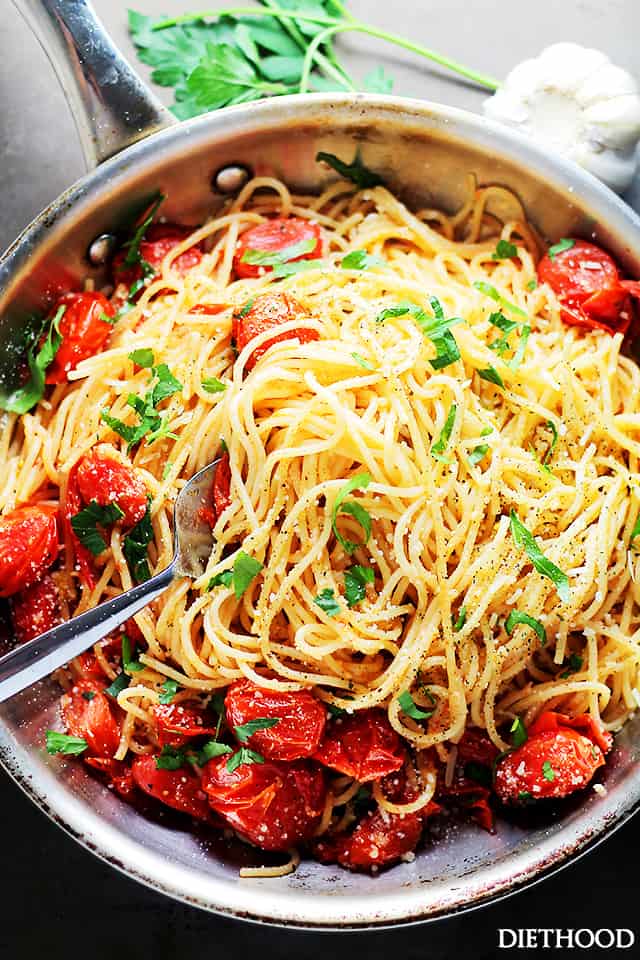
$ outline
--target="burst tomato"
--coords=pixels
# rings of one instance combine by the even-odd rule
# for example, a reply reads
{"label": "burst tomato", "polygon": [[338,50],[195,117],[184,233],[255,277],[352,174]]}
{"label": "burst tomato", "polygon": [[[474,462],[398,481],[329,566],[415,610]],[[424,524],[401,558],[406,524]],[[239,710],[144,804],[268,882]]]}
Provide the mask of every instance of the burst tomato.
{"label": "burst tomato", "polygon": [[[238,351],[240,351],[256,337],[271,329],[295,320],[306,318],[308,314],[299,302],[286,293],[265,293],[254,299],[249,310],[242,316],[234,314],[232,333]],[[319,339],[319,333],[313,329],[301,327],[275,336],[257,347],[249,357],[244,366],[249,372],[272,345],[278,342],[297,338],[302,344]]]}
{"label": "burst tomato", "polygon": [[268,759],[290,761],[312,756],[317,749],[325,727],[326,710],[309,691],[279,692],[259,687],[249,680],[236,681],[229,687],[225,700],[227,723],[235,729],[256,720],[277,718],[277,723],[269,728],[257,730],[249,736],[247,741],[250,746]]}
{"label": "burst tomato", "polygon": [[144,483],[133,467],[118,457],[116,451],[110,452],[108,445],[100,445],[89,453],[83,456],[77,465],[76,478],[78,490],[83,501],[87,505],[95,499],[101,507],[114,503],[124,512],[122,523],[127,527],[135,525],[144,517],[147,505],[147,490]]}
{"label": "burst tomato", "polygon": [[587,785],[597,769],[605,763],[603,751],[598,744],[602,743],[608,749],[610,738],[586,715],[572,719],[550,711],[542,714],[530,728],[528,740],[501,760],[497,765],[495,779],[495,792],[503,802],[516,802],[525,799],[540,799],[564,797]]}
{"label": "burst tomato", "polygon": [[230,506],[231,502],[230,494],[231,478],[230,459],[228,453],[224,452],[221,457],[215,470],[212,490],[215,518],[216,521],[224,511]]}
{"label": "burst tomato", "polygon": [[71,518],[77,514],[83,508],[83,502],[78,486],[77,475],[80,462],[76,462],[69,472],[66,493],[60,507],[63,523],[66,549],[70,555],[71,566],[77,566],[81,581],[92,590],[96,582],[94,571],[93,557],[89,550],[80,542],[71,525]]}
{"label": "burst tomato", "polygon": [[67,694],[62,697],[62,715],[64,723],[71,734],[86,739],[92,754],[103,757],[113,757],[120,743],[120,731],[118,723],[113,715],[109,699],[104,691],[106,684],[95,678],[78,680]]}
{"label": "burst tomato", "polygon": [[109,323],[102,318],[104,314],[111,319],[115,314],[115,310],[111,303],[100,293],[94,292],[66,293],[56,304],[56,310],[62,306],[66,308],[59,325],[62,341],[54,359],[46,374],[46,384],[56,384],[66,382],[68,373],[76,368],[79,362],[92,356],[104,349],[113,329]]}
{"label": "burst tomato", "polygon": [[263,763],[242,763],[231,773],[227,768],[228,757],[224,756],[208,762],[203,771],[202,786],[214,811],[243,836],[260,848],[267,850],[285,850],[310,838],[324,810],[326,791],[323,774],[320,768],[303,760],[286,763],[267,760]]}
{"label": "burst tomato", "polygon": [[586,736],[602,750],[603,754],[607,754],[611,748],[613,741],[612,735],[589,714],[584,713],[575,717],[571,717],[554,711],[543,711],[529,727],[528,733],[530,737],[545,731],[553,731],[563,728],[573,728]]}
{"label": "burst tomato", "polygon": [[631,308],[627,290],[620,280],[618,267],[611,256],[596,245],[577,239],[571,247],[552,256],[548,254],[543,257],[538,266],[538,276],[541,281],[549,284],[560,300],[562,318],[566,323],[591,329],[602,329],[608,332],[626,332],[631,320]]}
{"label": "burst tomato", "polygon": [[0,596],[8,597],[37,583],[54,562],[58,553],[58,537],[55,508],[43,505],[33,505],[20,507],[0,517]]}
{"label": "burst tomato", "polygon": [[13,595],[11,602],[11,613],[15,636],[18,643],[23,643],[33,639],[60,624],[59,599],[58,591],[54,581],[49,575],[45,575],[42,580],[23,590]]}
{"label": "burst tomato", "polygon": [[194,706],[185,705],[181,704],[154,705],[152,709],[160,745],[168,745],[179,747],[193,737],[204,735],[215,735],[215,727],[206,727],[204,712],[200,709]]}
{"label": "burst tomato", "polygon": [[130,799],[135,791],[135,784],[131,768],[123,762],[111,758],[92,756],[83,756],[84,762],[105,776],[118,794],[125,799]]}
{"label": "burst tomato", "polygon": [[406,756],[406,752],[397,733],[392,729],[386,716],[381,710],[371,709],[340,717],[331,722],[318,749],[314,754],[314,758],[323,764],[355,778],[362,783],[377,779],[398,770],[403,766]]}
{"label": "burst tomato", "polygon": [[475,728],[467,728],[457,746],[457,759],[458,763],[476,762],[491,769],[498,754],[498,749],[491,741],[486,734]]}
{"label": "burst tomato", "polygon": [[239,238],[233,260],[233,269],[239,278],[254,278],[271,271],[273,267],[246,263],[241,259],[247,250],[254,250],[267,253],[276,253],[284,251],[301,243],[308,242],[310,250],[288,258],[287,262],[316,258],[322,253],[321,229],[317,224],[295,217],[288,218],[273,218],[247,230]]}
{"label": "burst tomato", "polygon": [[175,770],[157,769],[155,756],[139,756],[132,763],[132,774],[134,783],[147,794],[174,809],[187,814],[194,818],[206,821],[210,820],[210,811],[198,778],[188,767]]}
{"label": "burst tomato", "polygon": [[[153,224],[148,229],[145,237],[139,244],[140,257],[152,267],[156,276],[160,274],[163,260],[173,249],[191,234],[194,230],[173,224]],[[141,264],[126,265],[127,250],[122,250],[115,255],[112,266],[115,282],[130,285],[143,277]],[[191,247],[177,257],[172,264],[172,269],[182,276],[201,263],[203,253],[199,244]]]}
{"label": "burst tomato", "polygon": [[228,308],[228,304],[220,303],[222,304],[197,304],[189,310],[189,313],[195,315],[216,315],[222,312]]}

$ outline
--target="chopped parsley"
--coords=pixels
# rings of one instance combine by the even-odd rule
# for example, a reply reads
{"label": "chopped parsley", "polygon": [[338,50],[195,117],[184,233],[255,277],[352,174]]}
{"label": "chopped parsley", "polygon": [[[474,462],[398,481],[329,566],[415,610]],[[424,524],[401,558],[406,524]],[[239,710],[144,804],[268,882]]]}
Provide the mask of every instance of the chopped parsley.
{"label": "chopped parsley", "polygon": [[130,678],[123,670],[112,682],[109,687],[105,688],[105,693],[116,700],[120,692],[129,686]]}
{"label": "chopped parsley", "polygon": [[180,688],[178,683],[174,680],[170,679],[166,679],[161,687],[161,692],[159,696],[159,704],[166,705],[171,703],[178,692]]}
{"label": "chopped parsley", "polygon": [[249,313],[253,306],[255,300],[255,296],[249,299],[243,306],[234,316],[240,319],[245,317]]}
{"label": "chopped parsley", "polygon": [[[109,427],[126,441],[130,450],[145,437],[147,446],[156,440],[167,436],[177,440],[177,436],[169,431],[166,419],[156,409],[162,401],[181,391],[183,386],[173,375],[166,364],[162,363],[154,367],[152,358],[150,388],[143,397],[130,393],[126,403],[134,410],[138,417],[138,424],[125,424],[121,419],[113,417],[108,410],[101,411],[101,418]],[[137,351],[129,356],[134,357],[136,353],[145,353],[145,351]],[[149,360],[148,355],[141,359]]]}
{"label": "chopped parsley", "polygon": [[345,598],[349,607],[353,607],[363,600],[366,594],[366,588],[367,584],[373,584],[375,580],[375,574],[373,568],[360,565],[354,565],[345,571],[344,575],[345,593]]}
{"label": "chopped parsley", "polygon": [[450,329],[453,325],[464,322],[459,317],[446,318],[441,303],[435,296],[431,296],[429,300],[434,316],[429,316],[423,309],[416,304],[409,301],[404,301],[395,306],[383,309],[376,317],[376,322],[381,323],[390,318],[403,316],[409,314],[415,321],[425,335],[434,345],[436,349],[436,357],[428,360],[433,369],[439,370],[460,359],[460,352],[456,341]]}
{"label": "chopped parsley", "polygon": [[543,576],[551,580],[554,584],[560,598],[564,602],[568,602],[570,593],[569,580],[566,574],[542,553],[534,537],[517,516],[513,508],[510,514],[510,527],[512,536],[516,545],[524,549],[536,570]]}
{"label": "chopped parsley", "polygon": [[528,740],[528,734],[525,725],[520,717],[516,717],[513,721],[510,728],[510,732],[512,735],[512,744],[514,748],[520,747],[522,745]]}
{"label": "chopped parsley", "polygon": [[218,393],[223,392],[227,389],[227,385],[217,378],[215,376],[210,378],[206,378],[202,380],[201,385],[204,390],[210,393]]}
{"label": "chopped parsley", "polygon": [[575,245],[575,239],[563,238],[548,249],[548,255],[552,261],[557,255],[574,247]]}
{"label": "chopped parsley", "polygon": [[123,517],[124,513],[116,503],[110,503],[101,507],[96,500],[92,500],[89,505],[71,518],[71,526],[81,544],[95,556],[100,555],[107,547],[107,543],[97,529],[98,525],[104,527],[112,525]]}
{"label": "chopped parsley", "polygon": [[357,352],[352,352],[351,357],[363,368],[371,371],[375,369],[371,363],[365,359]]}
{"label": "chopped parsley", "polygon": [[495,260],[509,259],[517,256],[518,254],[516,245],[504,239],[500,239],[497,243],[495,251],[492,255],[492,259]]}
{"label": "chopped parsley", "polygon": [[137,658],[134,659],[132,655],[132,646],[131,641],[127,634],[123,632],[121,643],[121,648],[122,666],[124,671],[129,674],[133,672],[137,672],[144,669],[144,665],[140,663]]}
{"label": "chopped parsley", "polygon": [[166,744],[162,748],[161,752],[156,758],[156,768],[165,770],[174,771],[181,768],[184,764],[186,760],[185,750]]}
{"label": "chopped parsley", "polygon": [[230,756],[226,764],[227,771],[231,773],[235,771],[240,766],[244,764],[264,763],[264,757],[260,754],[246,747],[242,747]]}
{"label": "chopped parsley", "polygon": [[132,576],[137,583],[144,582],[150,578],[150,572],[147,555],[148,546],[153,539],[153,530],[151,521],[150,504],[148,501],[145,516],[133,527],[125,537],[123,543],[123,552]]}
{"label": "chopped parsley", "polygon": [[547,781],[552,782],[555,780],[555,773],[549,761],[544,761],[542,768],[542,772],[544,777]]}
{"label": "chopped parsley", "polygon": [[313,251],[317,245],[317,239],[314,237],[299,241],[280,250],[269,250],[247,249],[242,253],[241,262],[252,265],[261,266],[279,266]]}
{"label": "chopped parsley", "polygon": [[280,718],[257,718],[234,728],[235,735],[239,742],[243,743],[247,743],[250,737],[258,731],[271,728],[280,722]]}
{"label": "chopped parsley", "polygon": [[503,389],[505,388],[504,382],[496,369],[491,364],[489,367],[482,369],[478,369],[477,372],[481,379],[490,382]]}
{"label": "chopped parsley", "polygon": [[233,570],[226,570],[217,574],[210,579],[206,589],[209,591],[217,586],[231,587],[233,580]]}
{"label": "chopped parsley", "polygon": [[50,321],[46,335],[41,347],[36,350],[35,346],[41,342],[46,328],[46,321],[33,333],[32,344],[27,351],[27,362],[29,370],[29,375],[25,383],[6,397],[0,399],[0,409],[22,415],[34,407],[44,395],[45,387],[45,373],[55,358],[63,339],[59,327],[60,322],[67,306],[60,306]]}
{"label": "chopped parsley", "polygon": [[90,701],[94,699],[96,695],[95,692],[91,691],[84,691],[82,694],[83,699]]}
{"label": "chopped parsley", "polygon": [[467,617],[467,609],[464,605],[459,608],[458,616],[455,620],[452,614],[452,627],[454,632],[458,632],[463,629],[465,625]]}
{"label": "chopped parsley", "polygon": [[326,163],[344,178],[351,181],[361,189],[370,188],[380,185],[384,182],[380,176],[369,169],[361,161],[359,152],[356,153],[354,159],[351,163],[347,163],[331,153],[321,151],[316,154],[316,161]]}
{"label": "chopped parsley", "polygon": [[137,366],[147,369],[151,369],[154,364],[154,351],[150,348],[140,348],[127,355],[128,359],[132,360]]}
{"label": "chopped parsley", "polygon": [[131,267],[139,264],[142,268],[144,275],[153,275],[153,269],[141,255],[140,249],[140,245],[160,206],[166,198],[163,194],[158,194],[150,207],[149,211],[135,231],[131,239],[124,243],[124,248],[128,250],[123,263],[124,266]]}
{"label": "chopped parsley", "polygon": [[263,564],[243,551],[240,551],[236,556],[233,567],[233,586],[236,599],[240,599],[255,578],[263,568]]}
{"label": "chopped parsley", "polygon": [[335,596],[333,589],[329,588],[324,588],[314,599],[314,603],[325,612],[327,616],[332,617],[336,616],[341,612],[341,608]]}
{"label": "chopped parsley", "polygon": [[[337,540],[349,554],[353,553],[358,547],[366,545],[371,534],[372,524],[371,517],[364,507],[355,500],[346,500],[347,495],[358,489],[366,489],[372,480],[368,473],[364,472],[353,476],[340,490],[334,502],[332,513],[332,528]],[[337,528],[337,518],[339,514],[347,514],[354,517],[363,530],[364,540],[362,545],[344,538]]]}
{"label": "chopped parsley", "polygon": [[532,800],[532,794],[528,791],[520,791],[518,794],[518,802],[523,803],[521,804],[526,804]]}
{"label": "chopped parsley", "polygon": [[529,291],[533,291],[537,289],[538,283],[537,279],[533,278],[527,282],[526,286]]}
{"label": "chopped parsley", "polygon": [[568,669],[563,672],[560,676],[561,679],[567,679],[574,673],[578,672],[582,669],[584,661],[582,657],[576,653],[572,653],[569,658],[568,663]]}
{"label": "chopped parsley", "polygon": [[324,265],[323,259],[305,259],[294,262],[290,262],[277,265],[273,268],[272,274],[275,279],[279,279],[316,269],[321,269]]}
{"label": "chopped parsley", "polygon": [[51,730],[46,730],[46,747],[47,753],[53,755],[57,754],[73,756],[81,754],[88,748],[88,744],[85,739]]}
{"label": "chopped parsley", "polygon": [[424,711],[416,705],[409,691],[404,691],[396,697],[403,712],[408,716],[416,720],[428,719],[433,715],[434,710]]}
{"label": "chopped parsley", "polygon": [[530,627],[536,634],[540,640],[541,646],[545,646],[547,639],[545,627],[539,620],[526,613],[516,610],[511,610],[507,618],[505,624],[505,628],[508,635],[511,635],[517,625],[525,625]]}
{"label": "chopped parsley", "polygon": [[[468,459],[472,465],[475,465],[481,461],[488,452],[490,448],[488,444],[479,444],[470,451],[468,455]],[[480,436],[490,436],[493,432],[492,428],[488,427],[482,430]]]}
{"label": "chopped parsley", "polygon": [[349,252],[342,260],[340,264],[341,268],[361,271],[371,269],[388,267],[389,265],[383,258],[369,253],[365,250],[361,249]]}
{"label": "chopped parsley", "polygon": [[493,285],[485,281],[475,281],[473,284],[474,288],[488,296],[508,311],[522,317],[528,321],[528,316],[525,311],[513,303],[504,298]]}
{"label": "chopped parsley", "polygon": [[457,406],[454,402],[450,408],[444,425],[439,437],[434,443],[431,448],[431,456],[435,459],[443,463],[447,464],[451,462],[451,458],[446,456],[445,452],[450,441],[457,413]]}

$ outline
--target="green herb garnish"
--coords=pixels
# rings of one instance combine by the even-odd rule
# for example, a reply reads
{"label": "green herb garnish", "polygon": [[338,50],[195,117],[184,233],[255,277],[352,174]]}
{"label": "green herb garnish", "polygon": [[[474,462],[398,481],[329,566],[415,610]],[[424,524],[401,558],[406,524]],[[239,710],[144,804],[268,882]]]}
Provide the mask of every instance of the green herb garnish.
{"label": "green herb garnish", "polygon": [[264,757],[258,753],[246,747],[242,747],[230,756],[226,764],[226,768],[228,772],[232,773],[240,766],[244,764],[264,763]]}
{"label": "green herb garnish", "polygon": [[314,237],[293,244],[280,250],[268,250],[246,249],[241,258],[241,262],[248,264],[260,266],[276,266],[284,264],[314,250],[317,245],[317,239]]}
{"label": "green herb garnish", "polygon": [[32,344],[27,351],[26,357],[29,370],[29,377],[21,387],[15,390],[7,397],[0,397],[0,409],[21,415],[32,409],[44,395],[45,387],[45,373],[55,358],[63,339],[59,329],[59,325],[67,306],[60,306],[49,323],[44,341],[39,349],[34,348],[41,342],[46,328],[46,321],[33,335]]}
{"label": "green herb garnish", "polygon": [[550,782],[553,782],[555,778],[555,773],[549,761],[544,761],[542,768],[542,772],[545,779]]}
{"label": "green herb garnish", "polygon": [[159,696],[159,704],[166,705],[171,703],[178,692],[180,688],[178,683],[174,680],[170,679],[166,679],[161,687],[162,692]]}
{"label": "green herb garnish", "polygon": [[481,379],[490,382],[503,389],[505,388],[504,382],[496,369],[491,364],[489,367],[482,369],[478,369],[477,372]]}
{"label": "green herb garnish", "polygon": [[576,242],[574,239],[566,238],[562,238],[560,241],[553,245],[548,250],[548,254],[551,260],[554,260],[557,255],[574,247]]}
{"label": "green herb garnish", "polygon": [[344,575],[345,591],[345,598],[349,607],[353,607],[363,600],[366,594],[366,588],[367,584],[373,584],[375,580],[375,574],[372,568],[359,565],[354,565],[345,571]]}
{"label": "green herb garnish", "polygon": [[123,517],[124,513],[116,503],[111,503],[104,506],[99,505],[96,500],[92,500],[89,505],[71,518],[71,526],[79,541],[95,556],[100,555],[107,547],[107,543],[98,531],[96,526],[106,527],[112,525]]}
{"label": "green herb garnish", "polygon": [[51,730],[46,730],[46,749],[49,754],[53,755],[57,754],[73,756],[83,753],[88,747],[87,741],[83,738],[61,733]]}
{"label": "green herb garnish", "polygon": [[451,458],[444,455],[450,441],[457,413],[457,404],[452,404],[450,408],[444,425],[439,437],[434,443],[431,448],[431,456],[435,459],[443,463],[447,464],[451,462]]}
{"label": "green herb garnish", "polygon": [[280,718],[258,718],[247,722],[234,728],[235,735],[239,742],[243,743],[247,743],[250,737],[255,733],[261,730],[268,729],[273,727],[280,722]]}
{"label": "green herb garnish", "polygon": [[148,501],[144,517],[135,525],[125,537],[123,543],[123,552],[133,578],[138,583],[148,580],[150,576],[147,553],[148,546],[153,539],[153,529],[151,521],[150,505]]}
{"label": "green herb garnish", "polygon": [[404,691],[396,697],[403,712],[408,716],[416,720],[428,719],[433,715],[434,710],[424,711],[416,705],[409,691]]}
{"label": "green herb garnish", "polygon": [[568,602],[570,593],[569,580],[565,573],[560,569],[542,553],[534,537],[517,516],[512,508],[510,515],[510,527],[512,536],[516,545],[524,549],[536,570],[543,576],[551,580],[554,584],[560,598],[564,603]]}
{"label": "green herb garnish", "polygon": [[334,591],[330,588],[324,588],[314,599],[314,603],[325,612],[327,616],[332,617],[336,616],[341,612],[341,608],[335,596]]}
{"label": "green herb garnish", "polygon": [[209,591],[217,586],[223,586],[228,587],[232,585],[233,579],[233,570],[225,570],[212,577],[207,585],[206,590]]}
{"label": "green herb garnish", "polygon": [[316,161],[326,163],[344,178],[351,181],[361,189],[370,188],[380,185],[384,183],[383,179],[364,165],[361,160],[358,151],[351,163],[347,163],[333,154],[321,151],[316,154]]}
{"label": "green herb garnish", "polygon": [[517,717],[513,720],[510,728],[510,732],[512,735],[512,744],[514,748],[520,747],[523,744],[528,740],[528,734],[525,726],[521,718]]}
{"label": "green herb garnish", "polygon": [[340,264],[341,268],[362,271],[372,269],[389,267],[389,265],[383,258],[369,253],[365,250],[353,250],[343,258]]}
{"label": "green herb garnish", "polygon": [[467,607],[463,605],[459,610],[458,616],[455,620],[452,614],[452,627],[454,632],[458,632],[463,629],[465,625],[467,617]]}
{"label": "green herb garnish", "polygon": [[243,551],[240,551],[236,556],[233,567],[233,586],[236,599],[240,599],[250,585],[263,568],[263,564]]}
{"label": "green herb garnish", "polygon": [[509,614],[505,623],[505,628],[508,635],[511,635],[517,625],[525,625],[531,628],[536,634],[540,640],[542,646],[545,646],[547,640],[546,631],[543,624],[540,621],[526,613],[516,610],[512,610]]}
{"label": "green herb garnish", "polygon": [[561,679],[567,679],[574,673],[578,672],[582,669],[584,661],[582,657],[575,653],[572,653],[569,658],[568,663],[568,669],[559,675]]}
{"label": "green herb garnish", "polygon": [[[371,534],[372,522],[369,514],[363,506],[354,500],[344,500],[348,495],[357,489],[366,489],[372,480],[368,473],[360,473],[351,478],[341,489],[335,499],[332,511],[332,527],[336,537],[347,553],[351,554],[360,546],[366,545]],[[364,543],[359,544],[344,538],[337,528],[337,518],[339,514],[348,514],[354,517],[364,532]]]}
{"label": "green herb garnish", "polygon": [[224,383],[217,378],[213,377],[209,378],[202,379],[201,385],[204,390],[210,393],[217,393],[224,392],[227,388],[227,384]]}
{"label": "green herb garnish", "polygon": [[497,243],[495,251],[492,255],[492,259],[496,260],[509,259],[517,256],[518,253],[516,245],[504,239],[500,239]]}

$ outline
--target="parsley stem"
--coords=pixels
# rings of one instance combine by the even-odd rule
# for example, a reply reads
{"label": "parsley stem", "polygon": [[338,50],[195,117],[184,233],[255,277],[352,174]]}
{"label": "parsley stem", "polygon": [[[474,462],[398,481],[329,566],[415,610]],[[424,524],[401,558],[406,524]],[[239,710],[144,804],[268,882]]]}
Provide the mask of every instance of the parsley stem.
{"label": "parsley stem", "polygon": [[470,69],[461,64],[430,49],[414,43],[401,37],[357,21],[347,23],[341,22],[328,27],[313,38],[308,47],[302,72],[300,87],[301,94],[307,92],[313,59],[318,48],[332,36],[340,32],[358,32],[393,43],[443,66],[491,90],[496,90],[499,86],[498,81]]}

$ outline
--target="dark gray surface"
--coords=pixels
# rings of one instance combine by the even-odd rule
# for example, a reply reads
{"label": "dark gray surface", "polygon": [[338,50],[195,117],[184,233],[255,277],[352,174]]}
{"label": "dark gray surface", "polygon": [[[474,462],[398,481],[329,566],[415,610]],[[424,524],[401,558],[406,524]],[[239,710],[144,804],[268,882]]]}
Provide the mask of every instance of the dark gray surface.
{"label": "dark gray surface", "polygon": [[[0,955],[29,958],[44,955],[51,960],[88,955],[98,959],[110,957],[194,957],[210,952],[220,957],[246,956],[259,950],[266,958],[309,957],[328,951],[336,957],[367,956],[377,960],[392,951],[409,960],[426,957],[442,960],[455,957],[485,958],[497,956],[497,927],[635,927],[635,915],[630,903],[637,884],[634,860],[640,834],[640,823],[630,823],[596,852],[549,880],[515,898],[473,914],[424,927],[386,933],[329,935],[267,930],[209,916],[161,898],[123,878],[82,851],[34,810],[6,778],[1,785],[5,831],[3,847],[4,884],[3,923],[0,927]],[[359,0],[350,5],[362,17],[430,45],[485,72],[501,77],[518,60],[537,53],[548,42],[569,39],[601,47],[626,68],[637,66],[637,0],[540,0],[534,4],[518,0],[506,4],[491,0],[433,0],[429,2]],[[0,247],[5,246],[35,213],[82,172],[82,160],[73,124],[47,61],[7,1],[3,0],[0,22]],[[479,109],[483,94],[460,82],[446,80],[408,55],[362,37],[341,40],[356,77],[364,74],[377,62],[382,62],[397,79],[394,91]],[[126,51],[125,6],[114,0],[102,0],[95,5]],[[179,12],[191,7],[182,0],[142,0],[133,6],[145,12]]]}

